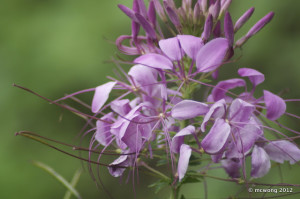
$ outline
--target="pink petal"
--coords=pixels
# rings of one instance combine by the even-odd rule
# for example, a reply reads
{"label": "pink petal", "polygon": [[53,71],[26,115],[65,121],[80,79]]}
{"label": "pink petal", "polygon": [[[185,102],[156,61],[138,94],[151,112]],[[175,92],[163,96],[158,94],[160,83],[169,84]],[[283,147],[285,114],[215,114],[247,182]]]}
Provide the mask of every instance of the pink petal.
{"label": "pink petal", "polygon": [[230,134],[231,129],[228,123],[226,123],[224,119],[221,119],[217,118],[214,124],[210,130],[210,131],[202,141],[201,144],[202,147],[205,151],[206,152],[210,154],[216,154],[220,152],[224,147]]}
{"label": "pink petal", "polygon": [[[127,155],[121,155],[120,157],[115,160],[109,165],[111,167],[108,167],[109,173],[114,177],[118,177],[122,176],[122,175],[124,172],[126,168],[121,168],[124,167],[129,166],[129,159]],[[120,167],[121,166],[123,167]]]}
{"label": "pink petal", "polygon": [[238,160],[235,161],[230,159],[226,159],[221,161],[223,167],[229,176],[233,178],[239,178],[240,176],[240,171],[239,171],[241,167],[241,162]]}
{"label": "pink petal", "polygon": [[230,80],[221,81],[218,83],[212,91],[213,100],[216,101],[217,101],[225,97],[228,90],[233,89],[237,87],[239,87],[246,86],[246,82],[242,79],[228,79]]}
{"label": "pink petal", "polygon": [[206,114],[208,110],[208,105],[203,103],[191,100],[183,100],[175,105],[172,109],[171,112],[171,116],[176,119],[181,120],[189,119],[194,118],[198,116]]}
{"label": "pink petal", "polygon": [[258,178],[262,177],[267,174],[269,170],[271,165],[270,163],[270,159],[268,155],[264,149],[255,145],[253,150],[252,153],[252,163],[251,176],[254,178]]}
{"label": "pink petal", "polygon": [[94,113],[98,112],[105,103],[106,102],[113,87],[115,86],[116,82],[109,82],[107,83],[97,87],[96,88],[92,103],[92,112]]}
{"label": "pink petal", "polygon": [[267,115],[266,115],[268,119],[273,120],[274,120],[278,119],[281,115],[285,113],[286,109],[286,105],[283,99],[276,95],[268,91],[264,90],[264,100],[266,105],[267,111]]}
{"label": "pink petal", "polygon": [[218,68],[222,63],[224,58],[225,58],[229,45],[228,40],[224,38],[217,38],[212,40],[206,44],[202,47],[197,55],[196,62],[196,66],[199,72],[209,72],[214,70]]}
{"label": "pink petal", "polygon": [[173,69],[173,65],[172,61],[165,57],[165,56],[157,54],[152,53],[148,53],[148,54],[143,55],[139,57],[134,60],[134,63],[139,64],[141,64],[150,67],[158,69]]}
{"label": "pink petal", "polygon": [[181,146],[184,142],[184,136],[190,135],[194,133],[195,131],[195,127],[191,125],[190,125],[186,127],[181,130],[172,138],[171,147],[171,151],[174,153],[179,153],[180,148]]}
{"label": "pink petal", "polygon": [[164,39],[159,41],[159,46],[160,48],[166,56],[167,55],[171,60],[175,61],[174,60],[178,61],[182,59],[183,55],[183,54],[180,47],[179,42],[177,37],[172,37],[174,38]]}
{"label": "pink petal", "polygon": [[248,77],[251,82],[255,88],[257,84],[259,84],[263,82],[265,79],[264,75],[258,71],[250,68],[242,68],[238,70],[238,74],[242,77]]}
{"label": "pink petal", "polygon": [[192,150],[191,150],[190,146],[186,145],[187,144],[182,144],[180,148],[180,154],[178,162],[178,166],[177,170],[178,170],[179,181],[181,181],[185,175],[186,172],[188,167],[189,161],[191,154]]}
{"label": "pink petal", "polygon": [[267,152],[270,157],[270,159],[274,161],[279,163],[283,163],[284,161],[288,161],[291,163],[289,164],[294,164],[296,162],[300,161],[300,151],[298,147],[294,144],[288,141],[284,140],[279,140],[281,141],[273,141],[264,147],[265,151]]}
{"label": "pink petal", "polygon": [[[98,120],[96,123],[96,131],[95,138],[98,142],[104,146],[107,146],[110,142],[112,138],[112,135],[110,131],[111,124]],[[103,120],[109,121],[113,121],[113,113],[111,112],[101,118]]]}
{"label": "pink petal", "polygon": [[224,99],[222,99],[213,104],[205,116],[201,125],[201,131],[204,132],[205,132],[206,124],[207,124],[211,117],[216,118],[220,118],[224,116],[226,108],[226,103]]}
{"label": "pink petal", "polygon": [[[229,120],[232,122],[247,122],[249,121],[251,116],[252,116],[255,109],[255,106],[238,98],[232,102],[230,107],[229,110]],[[236,125],[240,126],[240,124],[238,124]]]}
{"label": "pink petal", "polygon": [[180,44],[182,48],[188,56],[194,60],[196,60],[196,58],[197,54],[204,44],[201,38],[190,35],[179,35],[177,36],[180,42]]}

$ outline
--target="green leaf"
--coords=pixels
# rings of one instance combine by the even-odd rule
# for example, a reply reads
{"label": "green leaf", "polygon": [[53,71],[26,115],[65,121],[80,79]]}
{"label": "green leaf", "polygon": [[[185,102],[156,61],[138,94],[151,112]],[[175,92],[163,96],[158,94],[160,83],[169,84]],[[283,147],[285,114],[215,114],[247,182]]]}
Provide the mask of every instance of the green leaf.
{"label": "green leaf", "polygon": [[74,187],[66,180],[59,174],[53,169],[49,166],[43,163],[37,161],[33,161],[33,164],[38,167],[42,169],[51,175],[61,183],[75,196],[79,199],[81,199],[81,197],[80,195]]}
{"label": "green leaf", "polygon": [[157,167],[160,166],[167,164],[167,159],[161,159],[157,161],[156,165]]}
{"label": "green leaf", "polygon": [[196,156],[192,154],[190,158],[189,165],[190,166],[199,166],[201,163],[201,157],[200,156]]}
{"label": "green leaf", "polygon": [[[78,169],[75,173],[72,179],[71,184],[72,187],[75,188],[80,178],[82,171],[82,169]],[[70,199],[72,195],[71,191],[67,190],[63,199]]]}
{"label": "green leaf", "polygon": [[182,180],[181,184],[196,183],[201,182],[201,179],[197,176],[187,176]]}
{"label": "green leaf", "polygon": [[150,188],[154,188],[154,191],[156,195],[160,190],[166,186],[170,185],[169,184],[169,182],[161,180],[159,180],[154,183],[148,186]]}
{"label": "green leaf", "polygon": [[181,195],[180,199],[186,199],[184,195]]}

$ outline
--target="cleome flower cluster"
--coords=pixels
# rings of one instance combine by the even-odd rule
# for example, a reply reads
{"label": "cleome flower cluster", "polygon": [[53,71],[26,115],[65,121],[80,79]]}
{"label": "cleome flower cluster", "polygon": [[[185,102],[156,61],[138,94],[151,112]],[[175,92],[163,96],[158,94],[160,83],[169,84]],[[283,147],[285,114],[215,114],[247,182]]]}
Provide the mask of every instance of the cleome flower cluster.
{"label": "cleome flower cluster", "polygon": [[[235,33],[239,31],[253,14],[254,8],[247,10],[236,22],[232,21],[228,8],[232,0],[182,0],[181,7],[177,7],[172,0],[150,0],[147,8],[143,0],[134,0],[132,9],[120,4],[120,9],[129,17],[132,23],[132,35],[121,35],[116,41],[116,45],[122,54],[135,56],[126,62],[130,64],[130,69],[119,68],[124,78],[117,79],[109,77],[110,81],[93,89],[85,90],[95,92],[91,106],[91,110],[96,118],[96,128],[89,130],[94,132],[91,142],[90,149],[103,145],[102,151],[112,147],[120,151],[120,156],[108,165],[109,173],[116,178],[123,175],[127,167],[134,168],[141,164],[141,159],[145,160],[154,159],[157,151],[165,151],[165,155],[172,166],[171,173],[175,180],[182,181],[186,174],[192,154],[198,158],[209,157],[211,163],[219,163],[231,178],[246,178],[246,159],[251,159],[251,178],[261,178],[270,171],[271,161],[283,164],[286,160],[292,165],[300,160],[300,150],[293,140],[279,130],[275,129],[273,124],[298,135],[299,133],[279,123],[278,119],[284,115],[294,116],[286,112],[285,100],[270,91],[264,89],[262,93],[255,93],[257,88],[265,79],[264,74],[251,68],[240,68],[232,79],[218,81],[219,68],[228,63],[234,62],[233,58],[236,50],[241,48],[246,42],[270,22],[274,15],[272,11],[262,18],[241,38],[235,38]],[[278,138],[274,140],[267,138],[266,134],[273,135]],[[65,99],[86,91],[81,91],[63,98]],[[146,152],[150,154],[146,159],[141,155]],[[108,100],[110,96],[115,96],[119,95],[112,100]],[[216,83],[211,83],[213,79]]]}

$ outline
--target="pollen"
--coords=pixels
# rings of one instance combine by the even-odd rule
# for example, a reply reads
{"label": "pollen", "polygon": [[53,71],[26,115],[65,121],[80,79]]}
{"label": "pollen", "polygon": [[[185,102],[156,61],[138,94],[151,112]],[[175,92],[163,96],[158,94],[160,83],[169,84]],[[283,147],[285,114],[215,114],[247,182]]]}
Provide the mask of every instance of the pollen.
{"label": "pollen", "polygon": [[139,87],[133,86],[130,88],[134,91],[132,92],[137,92],[141,89]]}
{"label": "pollen", "polygon": [[159,117],[164,119],[166,116],[164,113],[161,113],[158,115]]}

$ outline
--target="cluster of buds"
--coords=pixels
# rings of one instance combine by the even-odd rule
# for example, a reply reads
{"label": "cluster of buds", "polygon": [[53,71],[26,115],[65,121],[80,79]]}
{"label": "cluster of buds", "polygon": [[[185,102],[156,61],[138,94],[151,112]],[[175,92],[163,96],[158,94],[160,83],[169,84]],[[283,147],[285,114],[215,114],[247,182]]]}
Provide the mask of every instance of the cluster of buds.
{"label": "cluster of buds", "polygon": [[[103,146],[102,152],[113,147],[119,151],[120,156],[108,165],[109,173],[116,178],[123,175],[127,167],[135,168],[141,165],[145,166],[147,161],[161,156],[155,154],[163,152],[172,166],[171,174],[173,182],[179,182],[183,180],[187,172],[192,152],[200,161],[205,156],[211,158],[207,167],[215,163],[221,164],[231,178],[238,178],[242,177],[247,181],[246,164],[246,159],[251,157],[251,178],[259,178],[267,174],[271,166],[271,160],[278,163],[288,161],[292,165],[300,160],[300,151],[293,139],[268,124],[275,124],[286,130],[296,134],[300,133],[279,123],[278,119],[283,115],[300,118],[286,111],[286,101],[279,96],[265,89],[258,99],[255,88],[265,80],[264,75],[259,71],[249,68],[241,68],[237,71],[236,78],[219,81],[215,84],[210,83],[212,79],[218,80],[218,70],[225,64],[231,62],[236,48],[240,48],[250,38],[263,28],[275,16],[272,11],[261,19],[249,30],[247,34],[236,40],[234,35],[248,20],[254,12],[254,8],[250,8],[234,23],[228,10],[232,0],[199,0],[195,3],[190,0],[182,0],[181,7],[177,8],[173,0],[163,0],[163,4],[158,0],[150,0],[148,10],[143,0],[133,0],[133,8],[131,9],[123,5],[118,6],[132,21],[132,35],[121,35],[116,41],[116,45],[123,54],[138,56],[127,62],[133,66],[126,72],[118,65],[123,77],[117,79],[109,77],[110,81],[93,89],[82,91],[66,96],[62,100],[84,92],[91,91],[95,92],[90,110],[95,114],[91,117],[96,120],[96,127],[89,121],[92,127],[86,132],[94,132],[89,149],[93,150],[101,145]],[[110,101],[108,99],[114,92],[119,93],[118,97]],[[128,47],[124,43],[125,39],[130,41]],[[145,35],[140,35],[140,28],[144,30]],[[239,93],[231,91],[239,87]],[[270,136],[277,138],[271,140]]]}
{"label": "cluster of buds", "polygon": [[[231,49],[230,54],[232,57],[234,48],[240,47],[250,38],[263,28],[273,18],[274,13],[270,12],[253,26],[246,35],[234,42],[234,35],[248,20],[252,15],[254,11],[253,7],[248,10],[233,24],[231,17],[227,10],[233,0],[199,0],[192,6],[192,0],[182,0],[182,6],[177,9],[173,0],[164,0],[162,5],[159,0],[151,0],[149,3],[149,8],[147,9],[143,0],[134,0],[132,9],[120,4],[119,7],[132,21],[132,35],[122,35],[117,39],[116,44],[119,50],[125,54],[132,55],[137,55],[155,52],[162,52],[157,48],[157,44],[160,40],[165,39],[170,35],[192,35],[201,38],[202,42],[205,43],[214,38],[225,37],[227,38]],[[139,35],[141,26],[146,34],[143,36]],[[161,22],[163,22],[164,27],[161,28],[157,15],[159,16]],[[124,40],[129,40],[129,46],[123,45]]]}

